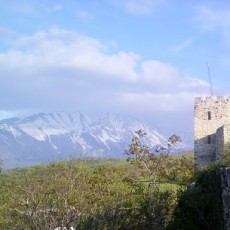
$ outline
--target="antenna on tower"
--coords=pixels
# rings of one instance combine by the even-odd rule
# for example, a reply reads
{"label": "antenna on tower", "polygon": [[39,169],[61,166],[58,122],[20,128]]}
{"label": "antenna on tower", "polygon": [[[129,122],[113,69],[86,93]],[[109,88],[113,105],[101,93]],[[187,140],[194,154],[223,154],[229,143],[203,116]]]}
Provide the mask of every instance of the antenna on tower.
{"label": "antenna on tower", "polygon": [[208,77],[209,79],[211,92],[211,96],[213,96],[213,91],[212,82],[210,69],[208,61],[207,63],[208,73]]}

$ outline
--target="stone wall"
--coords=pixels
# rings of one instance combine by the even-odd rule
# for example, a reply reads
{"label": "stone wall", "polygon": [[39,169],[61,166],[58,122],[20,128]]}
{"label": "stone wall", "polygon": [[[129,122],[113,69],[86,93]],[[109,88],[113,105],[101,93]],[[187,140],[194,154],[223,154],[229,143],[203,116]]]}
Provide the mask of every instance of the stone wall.
{"label": "stone wall", "polygon": [[216,136],[216,159],[219,160],[220,158],[220,161],[223,157],[224,153],[224,147],[225,139],[224,141],[225,133],[225,126],[221,126],[221,127],[217,129]]}
{"label": "stone wall", "polygon": [[230,124],[230,97],[225,98],[225,97],[220,96],[218,97],[210,97],[202,98],[200,97],[195,99],[194,110],[194,135],[195,133],[194,142],[195,166],[197,170],[216,160],[221,158],[223,154],[224,145],[229,141],[230,133],[230,126],[227,124]]}

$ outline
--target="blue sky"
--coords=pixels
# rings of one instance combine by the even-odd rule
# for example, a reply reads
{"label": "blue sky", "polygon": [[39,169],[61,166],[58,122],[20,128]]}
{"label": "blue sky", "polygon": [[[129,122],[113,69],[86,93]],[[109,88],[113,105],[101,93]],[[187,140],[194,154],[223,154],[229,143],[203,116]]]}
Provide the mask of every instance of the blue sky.
{"label": "blue sky", "polygon": [[98,115],[110,112],[123,115],[130,115],[153,123],[159,126],[166,126],[170,129],[177,128],[188,130],[192,130],[194,97],[210,95],[210,87],[208,77],[207,62],[209,63],[215,95],[228,95],[230,86],[230,2],[226,0],[193,0],[189,1],[179,0],[46,0],[0,0],[0,31],[0,118],[36,112],[65,110],[70,111],[78,111],[91,115]]}

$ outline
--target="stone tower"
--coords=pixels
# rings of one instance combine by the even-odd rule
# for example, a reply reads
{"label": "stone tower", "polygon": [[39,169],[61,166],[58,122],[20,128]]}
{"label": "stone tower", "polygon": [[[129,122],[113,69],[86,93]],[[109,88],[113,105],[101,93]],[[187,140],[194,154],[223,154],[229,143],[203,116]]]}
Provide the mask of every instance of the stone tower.
{"label": "stone tower", "polygon": [[230,142],[230,97],[227,98],[220,96],[216,98],[214,97],[208,97],[203,99],[199,97],[200,98],[195,98],[194,113],[194,133],[195,135],[194,142],[195,168],[198,170],[202,168],[210,163],[223,158],[224,151],[224,147]]}

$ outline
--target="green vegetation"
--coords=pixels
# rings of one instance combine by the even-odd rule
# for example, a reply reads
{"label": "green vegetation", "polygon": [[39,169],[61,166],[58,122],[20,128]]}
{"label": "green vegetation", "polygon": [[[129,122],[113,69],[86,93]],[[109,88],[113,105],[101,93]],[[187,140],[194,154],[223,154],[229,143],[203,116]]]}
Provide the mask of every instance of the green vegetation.
{"label": "green vegetation", "polygon": [[[159,184],[152,193],[152,197],[150,201],[146,183],[138,182],[134,180],[134,175],[141,173],[132,165],[128,162],[123,160],[94,161],[89,161],[71,160],[66,162],[52,163],[46,166],[42,165],[35,166],[30,168],[18,169],[2,172],[0,176],[0,229],[50,229],[57,226],[76,227],[79,229],[149,229],[157,225],[159,230],[170,221],[173,208],[176,203],[176,189],[178,185],[167,183]],[[151,202],[151,210],[148,203]],[[164,180],[168,180],[168,176]]]}
{"label": "green vegetation", "polygon": [[201,171],[194,175],[193,179],[196,183],[184,190],[178,192],[178,203],[175,209],[171,223],[168,225],[167,229],[170,230],[186,229],[187,230],[222,230],[226,229],[224,221],[224,212],[222,196],[221,173],[221,168],[229,167],[230,163],[230,146],[228,143],[224,148],[224,156],[223,160],[217,161],[209,165]]}
{"label": "green vegetation", "polygon": [[170,224],[167,229],[170,230],[186,229],[187,230],[225,230],[224,221],[224,216],[222,198],[221,178],[220,173],[220,168],[225,164],[218,162],[210,165],[206,168],[196,175],[196,184],[183,191],[179,191],[178,197],[179,199],[178,204],[175,210],[173,220]]}
{"label": "green vegetation", "polygon": [[[173,211],[177,203],[177,189],[187,183],[193,171],[193,165],[187,157],[179,157],[171,158],[167,152],[163,154],[163,149],[156,154],[150,151],[151,150],[142,143],[145,133],[137,132],[137,136],[133,140],[128,151],[126,153],[131,156],[128,161],[122,160],[111,160],[103,161],[85,160],[87,161],[76,160],[54,163],[47,165],[39,165],[28,168],[5,171],[0,174],[0,229],[53,229],[56,227],[60,227],[84,229],[165,229],[168,224],[171,220]],[[172,145],[174,140],[171,140],[169,147]],[[190,166],[184,168],[184,163]]]}
{"label": "green vegetation", "polygon": [[[0,174],[0,229],[24,229],[50,230],[58,227],[80,229],[148,229],[161,230],[166,229],[193,230],[212,229],[219,230],[224,229],[219,170],[220,165],[216,164],[207,168],[198,174],[194,175],[193,168],[193,155],[189,153],[170,155],[169,151],[180,139],[175,135],[169,138],[167,148],[159,147],[155,152],[144,144],[146,134],[142,131],[138,131],[126,152],[128,159],[124,160],[113,159],[107,160],[71,160],[26,168],[3,171]],[[194,186],[186,187],[193,181],[197,181]]]}

